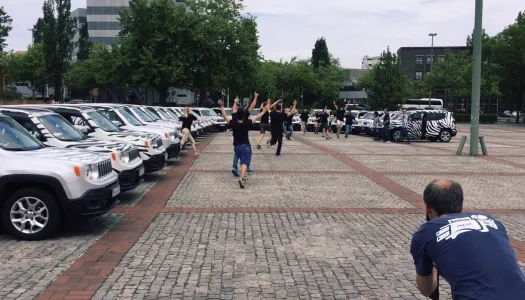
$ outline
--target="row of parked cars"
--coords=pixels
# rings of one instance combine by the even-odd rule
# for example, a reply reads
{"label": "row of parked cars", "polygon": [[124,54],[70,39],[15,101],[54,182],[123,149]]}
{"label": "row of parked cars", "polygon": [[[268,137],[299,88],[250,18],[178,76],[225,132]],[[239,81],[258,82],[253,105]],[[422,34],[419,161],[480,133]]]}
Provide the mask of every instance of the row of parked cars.
{"label": "row of parked cars", "polygon": [[[449,142],[457,133],[455,120],[451,112],[444,110],[412,110],[407,112],[408,117],[407,130],[408,135],[414,140],[420,139],[434,141]],[[349,112],[355,117],[352,128],[352,134],[357,134],[374,135],[374,112],[370,111],[359,111],[353,110]],[[390,137],[392,141],[397,142],[403,141],[402,128],[402,111],[390,112],[391,121],[390,122]],[[315,124],[315,112],[309,117],[308,124],[308,130],[313,131]],[[379,123],[378,130],[383,134],[383,113],[379,111]],[[335,118],[331,118],[329,126],[335,133],[337,129]]]}
{"label": "row of parked cars", "polygon": [[[3,224],[7,232],[20,239],[31,240],[44,239],[53,233],[62,220],[96,217],[106,213],[119,203],[118,195],[136,188],[142,181],[143,175],[163,169],[169,159],[178,156],[181,148],[182,124],[179,120],[184,108],[110,104],[53,105],[32,105],[0,106],[0,207]],[[226,130],[226,122],[211,109],[203,108],[192,108],[197,118],[190,131],[194,137],[214,131]]]}

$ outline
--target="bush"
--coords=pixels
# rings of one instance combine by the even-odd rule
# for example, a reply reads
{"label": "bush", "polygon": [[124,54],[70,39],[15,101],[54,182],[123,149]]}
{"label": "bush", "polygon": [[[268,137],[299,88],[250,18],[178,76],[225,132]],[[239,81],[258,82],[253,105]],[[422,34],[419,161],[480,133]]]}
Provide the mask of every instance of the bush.
{"label": "bush", "polygon": [[[493,123],[497,123],[497,115],[493,114],[483,114],[481,115],[480,116],[480,123],[487,123],[485,124]],[[471,119],[471,115],[469,114],[453,114],[456,123],[470,123]]]}

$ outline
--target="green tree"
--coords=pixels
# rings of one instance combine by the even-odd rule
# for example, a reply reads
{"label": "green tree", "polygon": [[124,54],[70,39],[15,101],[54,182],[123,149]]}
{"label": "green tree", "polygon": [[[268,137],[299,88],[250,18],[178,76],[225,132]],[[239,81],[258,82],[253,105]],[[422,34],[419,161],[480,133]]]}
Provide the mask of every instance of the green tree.
{"label": "green tree", "polygon": [[186,87],[190,85],[191,74],[196,71],[195,61],[192,57],[192,50],[190,46],[193,39],[191,27],[194,21],[188,18],[185,7],[174,3],[170,0],[131,0],[130,4],[131,10],[124,10],[120,12],[122,28],[121,53],[125,58],[123,63],[129,67],[129,73],[131,81],[134,85],[146,84],[154,88],[160,95],[160,105],[165,104],[169,87]]}
{"label": "green tree", "polygon": [[398,109],[400,104],[401,104],[410,96],[410,83],[408,78],[403,74],[399,68],[397,56],[388,49],[381,54],[379,63],[362,77],[357,87],[363,88],[367,91],[368,99],[368,103],[371,109],[378,110],[386,108],[393,110]]}
{"label": "green tree", "polygon": [[314,48],[312,51],[312,54],[311,61],[313,65],[314,69],[316,69],[320,67],[324,67],[328,66],[331,62],[330,53],[329,53],[325,38],[323,37],[322,37],[316,41]]}
{"label": "green tree", "polygon": [[49,80],[53,85],[55,89],[54,99],[61,102],[63,91],[63,77],[68,68],[73,50],[73,45],[72,40],[75,33],[76,22],[74,18],[71,18],[71,4],[70,0],[46,0],[43,5],[43,29],[43,38],[42,42],[45,60],[46,72],[49,76]]}
{"label": "green tree", "polygon": [[[525,108],[525,12],[520,12],[517,17],[514,24],[509,25],[500,33],[493,38],[492,44],[492,51],[491,56],[497,67],[496,68],[500,80],[499,87],[503,95],[503,103],[513,110],[520,112]],[[516,122],[519,122],[519,112],[516,118]]]}
{"label": "green tree", "polygon": [[77,54],[77,59],[80,60],[84,60],[88,58],[89,56],[89,52],[92,45],[92,44],[89,40],[88,26],[85,22],[81,27],[79,31],[78,49]]}
{"label": "green tree", "polygon": [[0,52],[3,51],[6,46],[6,39],[9,34],[10,30],[12,29],[11,24],[13,20],[12,19],[5,11],[4,7],[2,5],[0,8]]}
{"label": "green tree", "polygon": [[33,27],[32,32],[33,43],[38,44],[42,43],[43,42],[43,38],[44,26],[45,26],[44,21],[42,18],[39,18]]}
{"label": "green tree", "polygon": [[315,69],[316,81],[316,87],[314,88],[314,92],[317,99],[317,103],[316,104],[320,107],[324,107],[324,105],[331,105],[333,101],[339,98],[339,91],[343,88],[344,84],[345,77],[345,73],[340,65],[339,60],[331,58],[330,63],[326,65],[321,65],[319,68]]}
{"label": "green tree", "polygon": [[35,99],[35,92],[38,90],[42,91],[46,82],[45,63],[42,45],[38,44],[33,45],[28,47],[27,52],[22,54],[14,53],[10,55],[9,62],[9,70],[8,72],[10,81],[23,82],[27,82],[32,85],[33,95],[33,99]]}

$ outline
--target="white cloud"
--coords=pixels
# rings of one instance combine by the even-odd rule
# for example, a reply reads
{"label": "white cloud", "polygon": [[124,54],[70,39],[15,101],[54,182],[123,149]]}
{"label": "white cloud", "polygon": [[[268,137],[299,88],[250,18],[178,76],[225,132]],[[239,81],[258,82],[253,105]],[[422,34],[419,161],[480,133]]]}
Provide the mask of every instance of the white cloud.
{"label": "white cloud", "polygon": [[[474,21],[474,1],[470,0],[370,0],[364,1],[348,0],[244,0],[245,12],[257,15],[260,38],[261,50],[265,57],[272,59],[289,58],[298,55],[303,58],[309,57],[316,39],[322,36],[326,37],[329,49],[334,55],[340,58],[343,66],[358,68],[364,55],[378,55],[388,46],[395,51],[402,46],[426,46],[430,44],[429,32],[438,32],[435,42],[436,46],[465,45],[466,36],[472,32]],[[31,35],[28,29],[32,27],[41,13],[42,0],[3,0],[1,4],[14,19],[12,31],[8,40],[9,48],[21,50],[31,43]],[[519,9],[524,9],[523,0],[485,0],[484,15],[484,27],[489,34],[495,34],[514,21]],[[85,7],[86,0],[72,0],[72,8]]]}

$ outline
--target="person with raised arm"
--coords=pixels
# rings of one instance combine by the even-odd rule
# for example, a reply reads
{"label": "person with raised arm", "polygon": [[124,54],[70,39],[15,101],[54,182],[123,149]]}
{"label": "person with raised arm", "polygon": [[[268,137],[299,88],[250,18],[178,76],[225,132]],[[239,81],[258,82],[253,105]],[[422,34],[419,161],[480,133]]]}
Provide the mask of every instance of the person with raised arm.
{"label": "person with raised arm", "polygon": [[[248,110],[249,113],[243,117],[247,119],[255,108],[259,94],[255,91],[253,100],[250,106],[243,109]],[[239,177],[240,176],[238,168],[239,162],[239,157],[236,155],[234,155],[232,168],[232,172],[234,176]],[[234,104],[232,108],[232,119],[237,117],[236,112],[237,114],[237,109],[239,106],[239,99],[237,96],[234,100]],[[253,171],[253,170],[249,165],[247,169],[247,170],[250,175]],[[233,140],[233,135],[232,138]]]}
{"label": "person with raised arm", "polygon": [[[260,135],[257,146],[257,149],[261,150],[261,144],[266,132],[271,130],[270,125],[270,120],[269,116],[270,116],[269,110],[270,110],[277,104],[282,100],[278,100],[272,104],[271,105],[269,109],[263,116],[261,119],[260,126]],[[261,111],[263,111],[265,106],[269,103],[265,102],[261,104]],[[271,104],[271,99],[268,99],[270,102]],[[266,143],[269,144],[269,143],[270,142]]]}
{"label": "person with raised arm", "polygon": [[281,154],[282,142],[284,129],[283,127],[283,123],[286,118],[292,116],[296,113],[296,108],[297,100],[294,100],[292,108],[287,113],[283,113],[281,104],[274,105],[276,110],[270,113],[271,123],[271,129],[272,139],[270,143],[271,146],[277,144],[277,148],[276,155],[278,158]]}
{"label": "person with raised arm", "polygon": [[196,156],[200,155],[199,154],[196,149],[195,142],[195,141],[191,134],[191,128],[193,121],[197,120],[196,116],[194,115],[189,107],[185,107],[183,113],[183,114],[179,119],[182,123],[182,130],[183,136],[180,145],[181,148],[185,145],[189,138],[189,140]]}
{"label": "person with raised arm", "polygon": [[249,132],[252,127],[253,122],[255,122],[260,119],[269,108],[269,102],[261,113],[251,119],[244,116],[250,113],[242,107],[237,108],[236,114],[236,118],[229,118],[224,110],[224,105],[222,100],[218,100],[218,104],[221,109],[221,112],[227,124],[229,124],[232,131],[234,140],[233,141],[235,155],[239,157],[241,166],[241,177],[239,180],[239,186],[244,189],[247,178],[247,169],[250,164],[252,155],[251,146],[249,138]]}

